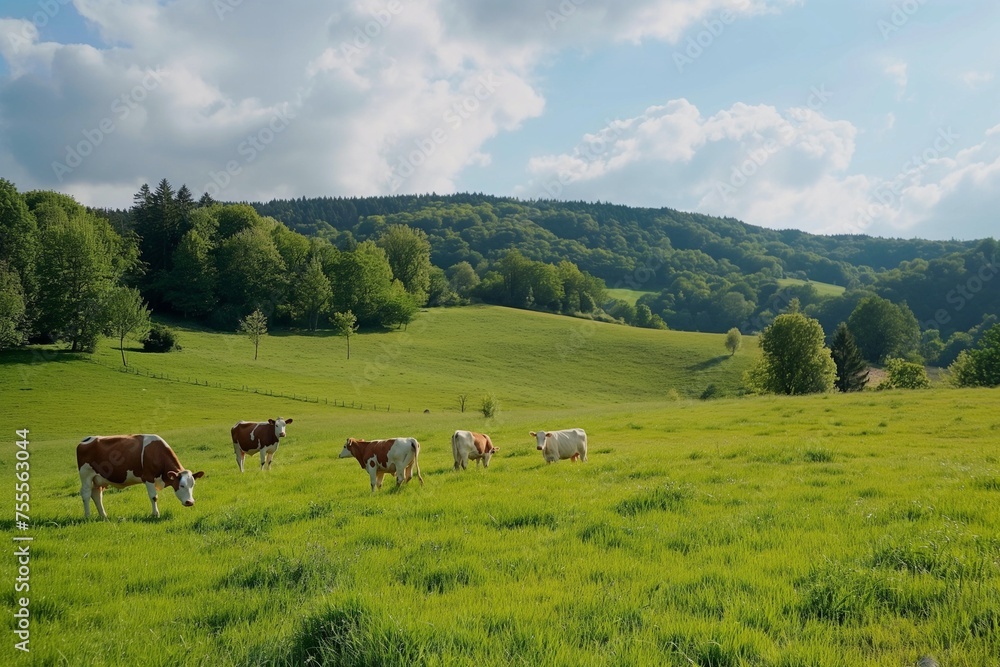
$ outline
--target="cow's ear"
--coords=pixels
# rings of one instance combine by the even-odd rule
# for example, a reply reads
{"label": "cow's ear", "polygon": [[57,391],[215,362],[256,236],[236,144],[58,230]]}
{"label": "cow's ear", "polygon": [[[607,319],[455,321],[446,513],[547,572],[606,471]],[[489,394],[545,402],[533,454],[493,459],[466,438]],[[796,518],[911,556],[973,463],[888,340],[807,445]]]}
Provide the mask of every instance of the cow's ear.
{"label": "cow's ear", "polygon": [[203,472],[205,471],[199,471],[195,473],[193,473],[193,478],[195,479],[199,479],[203,477],[205,473]]}
{"label": "cow's ear", "polygon": [[174,471],[168,471],[165,478],[168,481],[172,481],[177,478],[178,474]]}
{"label": "cow's ear", "polygon": [[545,436],[546,439],[551,437],[553,433],[547,432],[546,431]]}
{"label": "cow's ear", "polygon": [[537,433],[535,432],[531,432],[528,434],[532,437],[536,437]]}
{"label": "cow's ear", "polygon": [[294,419],[290,418],[286,420],[285,421],[286,424],[290,424],[294,421],[292,420]]}
{"label": "cow's ear", "polygon": [[275,426],[275,420],[273,419],[268,419],[268,423],[273,426],[274,424]]}

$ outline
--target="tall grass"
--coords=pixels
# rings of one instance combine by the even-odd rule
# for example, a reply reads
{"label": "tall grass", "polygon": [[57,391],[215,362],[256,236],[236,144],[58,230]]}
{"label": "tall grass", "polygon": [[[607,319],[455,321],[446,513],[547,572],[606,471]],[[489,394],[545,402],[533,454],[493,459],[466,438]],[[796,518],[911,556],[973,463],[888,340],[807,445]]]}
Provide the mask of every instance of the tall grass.
{"label": "tall grass", "polygon": [[[618,387],[631,382],[583,361],[558,367],[540,335],[511,377],[460,378],[505,398],[502,416],[492,421],[454,406],[455,387],[436,386],[454,367],[429,346],[375,383],[394,402],[430,403],[431,413],[353,410],[123,374],[80,360],[24,363],[24,357],[0,357],[0,387],[10,428],[31,428],[33,552],[31,579],[32,653],[16,657],[22,664],[349,665],[669,665],[813,667],[914,665],[920,655],[934,655],[941,665],[972,667],[994,664],[1000,651],[1000,472],[989,426],[995,423],[995,391],[963,390],[710,401],[655,399],[656,392],[680,378],[698,353],[712,359],[714,343],[662,368],[657,388],[630,386],[638,402],[605,400],[605,391],[581,376],[596,372]],[[158,431],[190,469],[207,471],[195,488],[196,506],[182,508],[169,491],[160,494],[161,520],[149,520],[149,503],[141,487],[105,493],[110,522],[83,521],[73,447],[85,434]],[[188,332],[181,355],[204,345],[219,354],[204,370],[222,378],[309,384],[338,367],[320,353],[321,338],[276,337],[272,349],[283,354],[266,373],[208,333]],[[345,437],[410,435],[420,439],[424,484],[371,495],[367,475],[353,460],[336,459]],[[269,471],[237,470],[228,429],[239,418],[295,417]],[[527,431],[562,426],[585,427],[591,444],[589,462],[546,465]],[[449,437],[457,427],[488,431],[501,450],[489,468],[453,472]],[[548,383],[556,408],[542,402],[544,385],[525,382],[532,365],[562,371],[561,382]],[[648,356],[665,341],[650,334],[648,339],[626,334],[620,345]],[[168,355],[156,361],[172,372],[190,361]],[[0,447],[0,469],[13,470],[13,449]],[[0,597],[11,612],[15,595],[9,585]],[[498,309],[485,309],[474,317],[501,317]]]}

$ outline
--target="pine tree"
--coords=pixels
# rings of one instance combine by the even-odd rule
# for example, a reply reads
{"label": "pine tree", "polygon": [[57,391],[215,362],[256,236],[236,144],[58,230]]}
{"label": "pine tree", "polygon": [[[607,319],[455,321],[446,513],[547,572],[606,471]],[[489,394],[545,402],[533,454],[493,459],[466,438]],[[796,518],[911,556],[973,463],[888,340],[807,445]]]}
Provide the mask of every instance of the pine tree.
{"label": "pine tree", "polygon": [[864,389],[868,381],[868,366],[861,354],[853,335],[845,323],[841,323],[836,330],[831,347],[831,353],[836,366],[836,375],[835,386],[840,392],[860,391]]}

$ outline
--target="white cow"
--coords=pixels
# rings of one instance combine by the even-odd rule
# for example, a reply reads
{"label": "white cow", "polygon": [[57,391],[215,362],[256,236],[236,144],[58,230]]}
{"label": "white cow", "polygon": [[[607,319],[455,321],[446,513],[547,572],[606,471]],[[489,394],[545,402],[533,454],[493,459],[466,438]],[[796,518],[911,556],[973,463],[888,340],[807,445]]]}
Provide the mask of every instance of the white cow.
{"label": "white cow", "polygon": [[562,459],[566,459],[587,461],[587,435],[583,429],[576,428],[566,430],[530,432],[530,436],[537,438],[537,449],[543,452],[543,457],[548,464]]}
{"label": "white cow", "polygon": [[452,441],[455,470],[466,469],[469,459],[476,460],[477,466],[482,462],[484,468],[488,467],[493,454],[499,451],[499,448],[494,447],[489,436],[480,433],[462,430],[456,430],[452,437]]}

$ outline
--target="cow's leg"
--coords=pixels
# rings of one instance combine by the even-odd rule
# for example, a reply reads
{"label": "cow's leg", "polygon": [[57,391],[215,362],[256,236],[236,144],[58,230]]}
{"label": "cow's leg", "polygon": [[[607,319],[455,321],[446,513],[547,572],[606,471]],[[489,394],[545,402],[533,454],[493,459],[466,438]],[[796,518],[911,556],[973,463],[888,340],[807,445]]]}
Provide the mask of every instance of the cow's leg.
{"label": "cow's leg", "polygon": [[264,448],[262,448],[259,453],[261,465],[261,470],[263,470],[266,462],[266,452]]}
{"label": "cow's leg", "polygon": [[374,467],[369,467],[370,476],[371,480],[371,489],[373,494],[375,492],[377,487],[381,487],[382,476],[384,473],[377,472]]}
{"label": "cow's leg", "polygon": [[244,462],[245,454],[240,446],[237,441],[233,443],[234,448],[234,452],[235,458],[241,473],[244,472]]}
{"label": "cow's leg", "polygon": [[272,449],[267,452],[267,470],[271,470],[271,465],[274,453],[275,453],[276,449]]}
{"label": "cow's leg", "polygon": [[80,494],[83,502],[85,519],[89,519],[90,515],[90,503],[92,492],[93,479],[89,475],[85,475],[84,471],[81,470],[81,489]]}
{"label": "cow's leg", "polygon": [[574,462],[575,462],[579,459],[580,455],[578,451],[577,453],[574,453],[572,457],[569,459]]}
{"label": "cow's leg", "polygon": [[379,489],[382,487],[384,475],[385,475],[385,471],[377,471],[376,474],[376,484]]}
{"label": "cow's leg", "polygon": [[98,512],[102,519],[107,520],[106,512],[103,506],[103,495],[104,487],[100,486],[95,486],[91,492],[91,496],[98,511]]}
{"label": "cow's leg", "polygon": [[152,508],[152,514],[153,518],[159,518],[160,514],[157,504],[157,490],[154,483],[146,482],[145,484]]}

